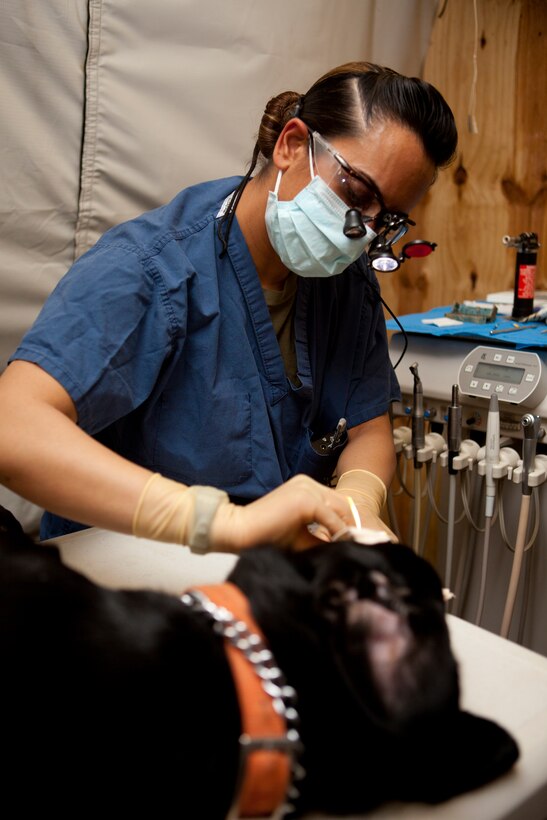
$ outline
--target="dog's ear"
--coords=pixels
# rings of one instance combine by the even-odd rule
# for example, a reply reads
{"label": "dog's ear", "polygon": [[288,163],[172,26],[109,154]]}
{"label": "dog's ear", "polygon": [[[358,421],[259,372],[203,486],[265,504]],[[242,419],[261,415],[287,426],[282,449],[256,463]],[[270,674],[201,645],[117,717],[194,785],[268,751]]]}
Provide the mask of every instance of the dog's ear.
{"label": "dog's ear", "polygon": [[7,509],[0,505],[0,543],[3,549],[8,549],[27,545],[29,539],[25,534],[21,525],[14,515]]}
{"label": "dog's ear", "polygon": [[[463,755],[457,754],[454,766],[457,792],[475,788],[496,778],[510,769],[519,758],[519,748],[513,737],[502,727],[493,721],[461,710],[454,721],[454,737],[453,750],[465,750]],[[449,777],[447,787],[451,785]]]}
{"label": "dog's ear", "polygon": [[402,790],[401,799],[426,801],[432,803],[438,803],[485,785],[509,771],[519,757],[519,749],[513,737],[503,728],[494,721],[457,709],[447,719],[430,726],[430,731],[422,726],[419,744],[422,752],[417,755],[414,741],[410,740],[406,761],[413,761],[410,767],[403,767],[407,781]]}

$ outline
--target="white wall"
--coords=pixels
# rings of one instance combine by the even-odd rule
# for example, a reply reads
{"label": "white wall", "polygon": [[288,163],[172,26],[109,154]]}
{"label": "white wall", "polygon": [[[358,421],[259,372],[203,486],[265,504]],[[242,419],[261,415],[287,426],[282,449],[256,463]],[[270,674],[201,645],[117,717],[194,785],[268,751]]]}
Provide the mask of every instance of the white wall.
{"label": "white wall", "polygon": [[245,171],[266,100],[282,90],[305,91],[318,76],[337,64],[355,59],[369,59],[410,74],[420,74],[435,12],[435,0],[131,0],[4,0],[0,7],[0,301],[0,371],[46,297],[78,253],[88,248],[109,226],[165,201],[188,183]]}

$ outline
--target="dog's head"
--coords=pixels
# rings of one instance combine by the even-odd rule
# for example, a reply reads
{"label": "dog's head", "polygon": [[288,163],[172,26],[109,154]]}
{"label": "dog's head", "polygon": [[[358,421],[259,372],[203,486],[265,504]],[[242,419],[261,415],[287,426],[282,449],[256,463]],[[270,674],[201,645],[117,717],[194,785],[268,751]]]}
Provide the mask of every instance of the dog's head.
{"label": "dog's head", "polygon": [[297,553],[283,553],[268,546],[247,552],[238,563],[230,579],[243,589],[284,673],[298,694],[308,776],[299,809],[319,808],[336,812],[361,811],[391,799],[436,802],[479,786],[509,769],[518,756],[517,746],[505,730],[490,721],[466,713],[460,709],[457,666],[451,650],[445,617],[441,583],[431,565],[405,546],[384,543],[369,548],[348,542],[328,545]]}

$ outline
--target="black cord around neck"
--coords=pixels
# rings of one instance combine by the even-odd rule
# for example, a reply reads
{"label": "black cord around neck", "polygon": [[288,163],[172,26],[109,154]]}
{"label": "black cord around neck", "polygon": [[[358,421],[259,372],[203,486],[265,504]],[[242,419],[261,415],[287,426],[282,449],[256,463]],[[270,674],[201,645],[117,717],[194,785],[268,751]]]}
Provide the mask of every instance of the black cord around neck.
{"label": "black cord around neck", "polygon": [[233,193],[225,211],[219,220],[217,230],[217,234],[222,244],[222,249],[218,257],[223,258],[227,252],[230,233],[236,210],[244,190],[249,181],[257,163],[260,150],[256,143],[249,168],[242,180]]}
{"label": "black cord around neck", "polygon": [[[406,352],[408,345],[408,338],[407,334],[399,320],[390,307],[381,295],[379,285],[375,286],[368,276],[365,279],[366,284],[375,297],[378,299],[396,323],[403,335],[404,341],[403,349],[397,361],[393,366],[394,371],[396,369],[402,360]],[[367,272],[371,278],[374,274],[373,270],[367,259]]]}

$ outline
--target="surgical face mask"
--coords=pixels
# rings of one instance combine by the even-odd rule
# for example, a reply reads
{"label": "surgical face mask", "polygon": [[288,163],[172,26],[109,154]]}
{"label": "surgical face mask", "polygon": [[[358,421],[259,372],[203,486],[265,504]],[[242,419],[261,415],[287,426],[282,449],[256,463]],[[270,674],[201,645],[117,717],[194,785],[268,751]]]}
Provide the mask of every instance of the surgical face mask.
{"label": "surgical face mask", "polygon": [[291,200],[279,201],[277,195],[282,174],[279,170],[274,191],[269,192],[265,215],[266,227],[271,244],[285,266],[294,273],[306,277],[329,277],[341,273],[362,254],[377,234],[367,226],[366,236],[356,239],[347,238],[343,232],[345,217],[348,207],[329,187],[320,176],[314,174],[313,163],[310,149],[310,169],[311,181]]}

